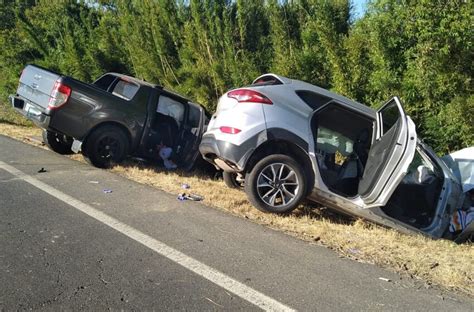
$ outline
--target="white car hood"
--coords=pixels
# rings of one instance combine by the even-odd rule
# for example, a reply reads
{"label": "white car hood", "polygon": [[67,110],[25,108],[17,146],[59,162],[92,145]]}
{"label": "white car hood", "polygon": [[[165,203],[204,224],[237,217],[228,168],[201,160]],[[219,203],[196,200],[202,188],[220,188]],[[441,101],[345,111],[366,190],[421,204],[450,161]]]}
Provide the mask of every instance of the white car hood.
{"label": "white car hood", "polygon": [[458,179],[462,185],[463,192],[466,192],[474,188],[474,147],[469,147],[452,153],[444,156],[443,155],[442,159],[449,168]]}

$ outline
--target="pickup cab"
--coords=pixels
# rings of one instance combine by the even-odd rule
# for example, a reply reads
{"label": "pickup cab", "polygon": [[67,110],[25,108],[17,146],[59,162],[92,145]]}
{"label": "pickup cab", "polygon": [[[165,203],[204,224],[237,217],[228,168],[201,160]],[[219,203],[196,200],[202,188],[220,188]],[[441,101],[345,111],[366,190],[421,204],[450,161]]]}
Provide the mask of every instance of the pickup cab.
{"label": "pickup cab", "polygon": [[9,97],[12,105],[16,110],[43,130],[43,140],[53,150],[61,154],[82,152],[86,159],[95,166],[105,168],[120,162],[129,154],[150,159],[160,160],[158,152],[159,147],[164,145],[173,149],[172,158],[178,166],[186,170],[191,170],[199,155],[198,147],[203,133],[209,119],[203,107],[159,86],[125,75],[114,73],[106,73],[91,84],[82,82],[35,65],[28,65],[22,72],[16,94]]}

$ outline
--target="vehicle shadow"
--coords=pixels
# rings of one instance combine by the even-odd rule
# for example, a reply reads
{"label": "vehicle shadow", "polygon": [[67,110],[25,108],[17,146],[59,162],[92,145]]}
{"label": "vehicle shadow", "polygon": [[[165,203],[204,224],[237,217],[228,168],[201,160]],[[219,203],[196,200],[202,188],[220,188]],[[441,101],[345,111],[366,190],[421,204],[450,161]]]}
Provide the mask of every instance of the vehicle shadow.
{"label": "vehicle shadow", "polygon": [[[189,178],[193,179],[197,179],[200,183],[211,184],[212,190],[201,190],[204,197],[211,197],[204,192],[220,193],[224,196],[231,196],[236,194],[235,190],[230,191],[225,185],[222,185],[222,172],[217,170],[211,165],[206,162],[198,162],[189,172],[181,169],[167,170],[160,161],[144,159],[133,157],[135,158],[128,158],[119,165],[125,170],[142,170],[150,175],[156,174],[157,179],[169,178],[175,180],[180,180],[185,181]],[[356,220],[352,217],[340,214],[317,203],[306,201],[301,204],[297,209],[288,214],[281,214],[280,217],[285,218],[290,218],[316,220],[324,220],[331,223],[347,225],[353,224]],[[237,192],[239,199],[234,201],[237,203],[247,203],[246,196],[242,189],[242,192]],[[254,208],[256,214],[261,213]],[[197,190],[193,186],[192,191]],[[187,192],[184,188],[182,191]]]}
{"label": "vehicle shadow", "polygon": [[317,220],[326,220],[332,223],[344,225],[350,225],[355,223],[357,219],[350,216],[344,215],[330,209],[322,205],[312,202],[306,202],[301,205],[296,210],[292,212],[291,216],[298,218],[307,218]]}

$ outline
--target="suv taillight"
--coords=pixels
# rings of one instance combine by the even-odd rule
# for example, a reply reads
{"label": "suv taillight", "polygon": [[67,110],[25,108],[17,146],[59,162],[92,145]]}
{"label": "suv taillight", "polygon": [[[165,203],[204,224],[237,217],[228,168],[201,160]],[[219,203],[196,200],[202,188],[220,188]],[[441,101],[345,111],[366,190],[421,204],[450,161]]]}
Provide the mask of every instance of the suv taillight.
{"label": "suv taillight", "polygon": [[49,101],[48,108],[51,109],[56,109],[65,104],[68,100],[71,93],[71,88],[65,85],[58,81],[56,81],[56,82],[51,93],[51,97]]}
{"label": "suv taillight", "polygon": [[225,126],[221,126],[223,127],[220,127],[220,131],[224,133],[231,134],[237,134],[241,132],[241,130],[237,128]]}
{"label": "suv taillight", "polygon": [[271,100],[269,98],[262,94],[256,91],[247,89],[237,89],[227,93],[227,97],[236,99],[239,103],[244,102],[251,102],[256,103],[267,104],[272,105],[273,104]]}

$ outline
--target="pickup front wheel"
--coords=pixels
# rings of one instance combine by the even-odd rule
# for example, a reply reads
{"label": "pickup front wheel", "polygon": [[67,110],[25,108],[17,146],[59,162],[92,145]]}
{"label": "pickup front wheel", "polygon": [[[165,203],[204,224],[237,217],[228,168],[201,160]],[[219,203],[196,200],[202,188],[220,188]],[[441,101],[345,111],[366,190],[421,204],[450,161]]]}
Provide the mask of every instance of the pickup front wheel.
{"label": "pickup front wheel", "polygon": [[111,168],[114,164],[119,163],[125,158],[128,153],[129,147],[129,141],[125,132],[119,127],[110,125],[106,125],[98,128],[91,133],[84,144],[83,149],[85,159],[93,165],[100,168]]}
{"label": "pickup front wheel", "polygon": [[57,153],[65,155],[67,154],[71,154],[73,153],[71,149],[71,147],[73,143],[73,139],[65,135],[60,134],[52,131],[43,130],[42,136],[43,138],[43,142],[52,150]]}

